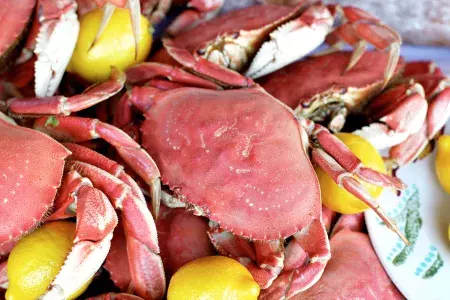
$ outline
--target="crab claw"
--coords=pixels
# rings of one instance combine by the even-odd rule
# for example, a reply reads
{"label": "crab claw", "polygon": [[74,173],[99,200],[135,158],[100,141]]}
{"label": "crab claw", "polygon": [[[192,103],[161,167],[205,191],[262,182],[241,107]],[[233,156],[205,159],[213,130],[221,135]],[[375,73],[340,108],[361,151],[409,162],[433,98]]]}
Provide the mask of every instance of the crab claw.
{"label": "crab claw", "polygon": [[76,43],[79,31],[79,22],[76,12],[77,6],[75,2],[71,1],[62,1],[64,6],[62,8],[56,5],[54,1],[44,0],[46,1],[40,1],[37,10],[42,15],[39,20],[41,26],[37,38],[37,43],[34,52],[37,56],[37,60],[35,64],[35,94],[39,97],[52,96],[57,89],[73,53]]}
{"label": "crab claw", "polygon": [[77,207],[77,218],[76,235],[72,249],[66,259],[65,263],[45,294],[39,299],[65,299],[74,293],[84,285],[95,273],[100,268],[108,253],[110,248],[112,235],[114,229],[117,225],[118,219],[113,207],[107,197],[101,191],[89,186],[82,186],[77,193],[78,200]]}
{"label": "crab claw", "polygon": [[[258,78],[277,70],[300,58],[305,56],[322,44],[333,25],[333,19],[328,9],[322,5],[315,5],[310,7],[299,17],[281,26],[270,34],[270,41],[265,42],[258,51],[245,75],[254,79]],[[296,41],[298,45],[291,45],[292,41]]]}
{"label": "crab claw", "polygon": [[402,84],[386,91],[371,102],[366,108],[367,114],[371,116],[372,120],[380,120],[352,133],[354,133],[368,140],[376,149],[384,149],[400,143],[404,141],[411,135],[419,131],[426,119],[428,106],[423,87],[419,84],[415,83],[409,84]]}

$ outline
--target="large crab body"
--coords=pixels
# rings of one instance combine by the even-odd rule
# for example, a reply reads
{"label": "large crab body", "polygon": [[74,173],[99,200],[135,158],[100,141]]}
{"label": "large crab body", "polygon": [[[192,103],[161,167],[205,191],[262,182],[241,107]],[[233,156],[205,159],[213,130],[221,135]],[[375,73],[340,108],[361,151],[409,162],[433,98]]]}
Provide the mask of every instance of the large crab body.
{"label": "large crab body", "polygon": [[[0,164],[2,172],[0,195],[2,208],[0,212],[1,221],[0,226],[0,245],[29,231],[34,228],[52,206],[63,175],[65,160],[71,153],[59,143],[47,136],[29,129],[17,127],[0,120],[0,129],[1,133],[0,152],[3,158]],[[8,207],[17,208],[16,213],[12,214]],[[36,205],[26,205],[31,199]],[[26,220],[18,224],[19,220]]]}
{"label": "large crab body", "polygon": [[301,137],[302,128],[289,111],[266,93],[255,88],[225,91],[217,91],[189,88],[166,92],[146,114],[146,120],[142,126],[143,145],[155,159],[161,171],[163,183],[167,184],[178,196],[201,209],[210,219],[219,223],[223,228],[240,235],[257,239],[275,239],[291,235],[320,216],[320,196],[318,182],[313,168],[305,152],[305,142]]}
{"label": "large crab body", "polygon": [[[120,127],[136,124],[130,109],[132,105],[144,113],[145,119],[140,126],[143,147],[152,155],[161,172],[162,182],[169,189],[170,195],[162,200],[170,204],[180,202],[198,214],[209,218],[211,227],[210,238],[219,253],[233,257],[245,265],[265,291],[263,297],[289,297],[310,287],[320,278],[329,256],[329,245],[321,215],[320,190],[311,160],[321,166],[340,184],[375,209],[382,219],[401,236],[396,227],[352,176],[358,176],[377,185],[403,188],[402,182],[364,167],[358,159],[335,137],[325,128],[303,118],[296,118],[291,109],[256,85],[249,79],[201,58],[197,60],[185,49],[166,43],[166,50],[181,64],[185,64],[185,70],[156,63],[145,63],[127,70],[127,75],[133,82],[157,77],[160,89],[148,86],[135,87],[119,101],[118,108],[123,113],[116,115],[115,124]],[[285,253],[283,240],[287,238],[291,239]],[[200,73],[205,77],[196,77],[188,71]],[[167,81],[154,74],[159,74],[171,80]],[[248,240],[256,240],[253,246]],[[214,79],[206,84],[205,79]]]}

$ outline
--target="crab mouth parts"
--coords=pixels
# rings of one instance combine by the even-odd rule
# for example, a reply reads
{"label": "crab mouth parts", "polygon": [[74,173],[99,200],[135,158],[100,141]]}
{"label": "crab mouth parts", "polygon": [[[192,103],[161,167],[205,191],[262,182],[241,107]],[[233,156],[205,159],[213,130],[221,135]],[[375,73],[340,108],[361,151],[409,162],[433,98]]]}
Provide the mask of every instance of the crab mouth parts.
{"label": "crab mouth parts", "polygon": [[347,116],[349,111],[345,104],[344,100],[338,97],[320,97],[314,100],[315,96],[311,102],[305,103],[300,104],[295,110],[295,115],[307,118],[315,122],[322,123],[326,123],[330,129],[334,132],[339,132],[343,128]]}

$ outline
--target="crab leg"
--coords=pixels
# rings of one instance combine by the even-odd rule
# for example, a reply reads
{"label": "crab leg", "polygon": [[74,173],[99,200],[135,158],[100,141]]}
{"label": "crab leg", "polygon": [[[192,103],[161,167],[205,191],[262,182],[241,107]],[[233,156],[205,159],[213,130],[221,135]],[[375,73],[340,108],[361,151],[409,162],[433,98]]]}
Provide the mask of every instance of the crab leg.
{"label": "crab leg", "polygon": [[92,186],[91,180],[81,176],[77,171],[70,171],[72,172],[65,173],[59,190],[58,195],[54,203],[55,210],[49,217],[47,221],[59,220],[68,218],[75,217],[77,208],[76,205],[77,194],[80,189],[84,186]]}
{"label": "crab leg", "polygon": [[159,299],[164,295],[165,285],[164,271],[159,251],[155,224],[150,212],[145,203],[143,203],[132,194],[131,188],[109,173],[98,168],[83,162],[73,161],[68,161],[65,167],[67,171],[76,170],[82,175],[90,179],[94,185],[103,191],[112,202],[114,207],[121,210],[123,218],[122,220],[126,235],[128,256],[132,279],[137,294],[143,296],[144,298]]}
{"label": "crab leg", "polygon": [[285,252],[284,268],[282,272],[268,289],[262,290],[259,299],[287,299],[301,292],[306,290],[316,283],[321,277],[327,263],[331,256],[329,243],[324,225],[320,220],[315,219],[310,224],[294,235],[292,240],[288,245]]}
{"label": "crab leg", "polygon": [[345,7],[330,5],[329,8],[337,18],[343,19],[344,24],[338,27],[327,37],[327,41],[334,48],[343,41],[356,48],[346,70],[350,70],[359,60],[367,47],[367,43],[371,44],[377,49],[381,51],[389,51],[389,59],[385,70],[384,79],[384,86],[388,83],[392,76],[400,56],[400,46],[402,41],[400,35],[395,31],[389,27],[383,24],[376,18],[364,11],[358,8],[349,6]]}
{"label": "crab leg", "polygon": [[123,227],[123,221],[120,219],[119,225],[115,228],[113,238],[111,242],[111,248],[105,261],[104,268],[109,272],[111,279],[114,283],[121,291],[126,292],[132,292],[132,281],[130,267],[128,261],[128,253],[126,245],[126,238],[125,233]]}
{"label": "crab leg", "polygon": [[352,174],[355,174],[363,180],[372,184],[384,187],[393,187],[397,189],[404,189],[405,185],[401,181],[394,177],[386,175],[366,167],[362,163],[345,145],[345,144],[329,132],[325,127],[316,124],[313,132],[312,133],[313,137],[318,141],[320,145],[325,151],[313,151],[313,157],[315,152],[317,158],[324,157],[322,153],[329,153],[326,155],[331,155],[332,159],[339,165],[341,169]]}
{"label": "crab leg", "polygon": [[[56,96],[44,98],[22,98],[24,99],[13,98],[6,101],[5,106],[12,115],[68,115],[72,112],[76,112],[98,104],[98,103],[108,99],[117,93],[123,88],[125,81],[125,74],[113,67],[110,80],[94,85],[88,88],[84,93],[67,98],[63,96]],[[2,101],[0,101],[0,106],[2,106]]]}
{"label": "crab leg", "polygon": [[262,289],[265,289],[269,287],[277,277],[283,268],[284,255],[282,247],[279,241],[259,241],[252,246],[249,241],[239,236],[237,236],[220,228],[215,223],[213,226],[210,221],[210,228],[208,234],[212,243],[216,249],[221,255],[228,256],[236,260],[246,267],[250,272],[255,280]]}
{"label": "crab leg", "polygon": [[218,83],[226,86],[245,87],[249,87],[254,85],[253,80],[239,74],[239,73],[218,65],[206,59],[199,57],[195,57],[185,49],[177,47],[171,40],[165,39],[163,41],[164,47],[173,59],[185,67],[197,74],[210,78]]}
{"label": "crab leg", "polygon": [[134,67],[129,68],[126,73],[127,77],[127,81],[131,83],[136,83],[150,80],[155,78],[164,77],[176,83],[185,84],[189,86],[206,88],[213,89],[219,89],[220,87],[216,84],[206,79],[204,79],[189,73],[178,67],[159,63],[151,62],[146,62],[138,65]]}
{"label": "crab leg", "polygon": [[342,186],[349,192],[361,200],[376,212],[378,216],[382,219],[386,226],[396,233],[406,244],[409,244],[408,240],[398,228],[395,222],[389,218],[379,205],[376,200],[372,198],[361,183],[357,180],[346,170],[331,156],[321,149],[314,148],[312,151],[312,158],[325,172],[329,174],[334,181],[340,186]]}
{"label": "crab leg", "polygon": [[98,138],[102,138],[115,147],[118,153],[133,170],[150,186],[152,198],[153,213],[157,217],[160,200],[160,173],[155,163],[145,150],[143,150],[139,144],[134,141],[124,132],[118,128],[106,123],[104,123],[96,119],[91,119],[75,117],[52,117],[52,119],[46,118],[40,118],[35,121],[34,128],[50,135],[57,139],[74,142],[83,142]]}
{"label": "crab leg", "polygon": [[66,148],[72,152],[71,156],[68,158],[75,160],[82,161],[90,164],[108,172],[119,179],[130,187],[133,194],[136,197],[144,203],[146,203],[145,198],[141,190],[136,182],[124,171],[124,167],[116,162],[104,156],[97,152],[85,147],[76,144],[70,143],[62,143]]}
{"label": "crab leg", "polygon": [[83,186],[76,192],[77,204],[77,216],[76,235],[73,246],[63,266],[45,294],[39,299],[65,299],[75,292],[92,277],[101,266],[109,251],[113,231],[117,224],[117,216],[108,198],[99,190],[90,186]]}

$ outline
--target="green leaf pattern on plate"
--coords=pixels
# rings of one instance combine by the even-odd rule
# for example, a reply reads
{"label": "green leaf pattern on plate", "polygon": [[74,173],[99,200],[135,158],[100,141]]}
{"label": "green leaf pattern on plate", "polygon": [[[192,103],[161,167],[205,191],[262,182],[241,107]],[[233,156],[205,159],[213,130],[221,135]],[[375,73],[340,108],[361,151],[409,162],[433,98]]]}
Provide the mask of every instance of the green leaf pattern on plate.
{"label": "green leaf pattern on plate", "polygon": [[[401,266],[407,261],[408,257],[412,254],[421,229],[423,220],[420,215],[420,200],[418,187],[414,184],[404,192],[398,204],[392,211],[388,212],[389,217],[396,221],[401,231],[403,231],[410,244],[408,247],[398,238],[394,246],[387,257],[387,260],[392,262],[394,266]],[[428,254],[415,270],[415,275],[425,279],[432,278],[437,273],[444,263],[437,248],[431,244]],[[383,225],[385,224],[378,218],[378,222]]]}

